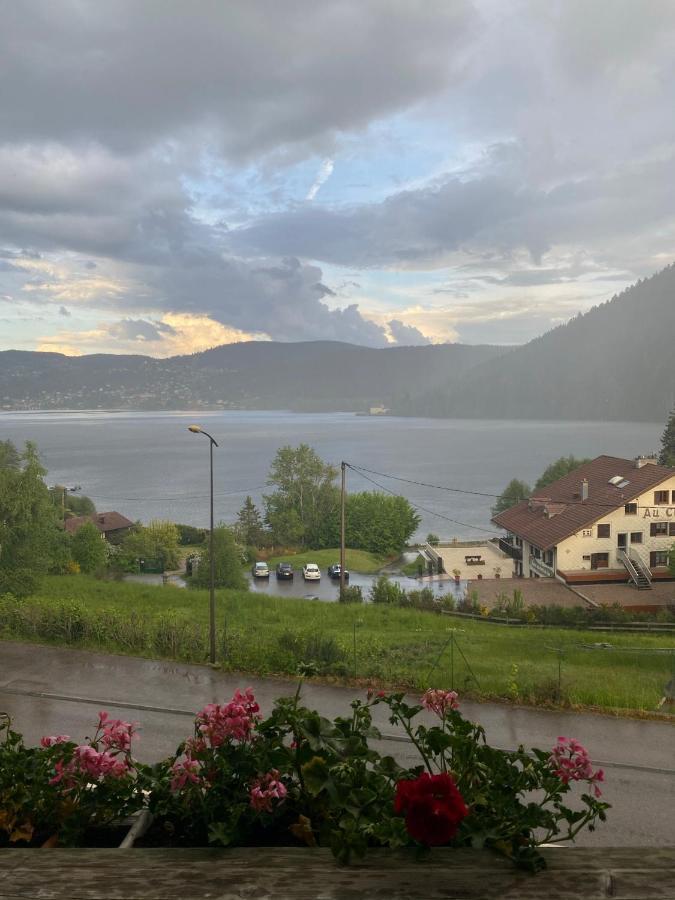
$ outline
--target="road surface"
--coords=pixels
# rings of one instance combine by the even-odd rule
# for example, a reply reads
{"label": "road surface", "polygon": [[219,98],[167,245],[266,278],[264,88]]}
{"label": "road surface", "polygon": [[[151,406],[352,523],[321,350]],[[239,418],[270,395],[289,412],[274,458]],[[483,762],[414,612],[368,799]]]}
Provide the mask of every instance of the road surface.
{"label": "road surface", "polygon": [[[275,698],[295,692],[296,683],[286,679],[264,679],[221,673],[202,666],[10,642],[0,642],[0,710],[10,714],[15,728],[31,743],[37,743],[42,735],[66,733],[79,740],[92,733],[100,708],[120,717],[140,721],[142,728],[136,756],[148,762],[169,755],[181,740],[192,732],[192,715],[208,702],[228,700],[236,687],[252,686],[264,712],[269,711]],[[594,762],[606,769],[605,799],[612,804],[607,824],[594,833],[584,833],[577,842],[589,846],[672,846],[675,842],[675,727],[670,723],[514,707],[505,704],[462,702],[463,714],[486,727],[488,740],[497,747],[512,748],[520,744],[545,748],[553,745],[558,735],[577,737],[588,749]],[[352,688],[307,683],[303,689],[305,704],[318,708],[327,717],[348,713],[351,699],[364,694]],[[407,763],[418,762],[414,750],[388,722],[384,707],[376,707],[375,720],[384,737],[380,748]]]}

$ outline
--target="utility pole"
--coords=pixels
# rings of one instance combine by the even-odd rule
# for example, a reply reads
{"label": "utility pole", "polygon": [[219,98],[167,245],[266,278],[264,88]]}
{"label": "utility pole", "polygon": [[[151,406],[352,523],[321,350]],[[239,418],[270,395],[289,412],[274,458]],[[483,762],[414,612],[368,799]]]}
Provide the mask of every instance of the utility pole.
{"label": "utility pole", "polygon": [[345,504],[346,482],[346,464],[343,460],[341,463],[341,524],[340,547],[340,599],[342,599],[345,586]]}

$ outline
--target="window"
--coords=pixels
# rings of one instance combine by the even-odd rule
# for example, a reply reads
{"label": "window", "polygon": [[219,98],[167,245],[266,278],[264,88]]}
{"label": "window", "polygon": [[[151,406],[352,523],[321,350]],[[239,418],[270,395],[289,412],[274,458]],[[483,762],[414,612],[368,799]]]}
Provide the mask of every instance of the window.
{"label": "window", "polygon": [[609,564],[609,554],[605,553],[597,553],[595,554],[591,554],[591,569],[608,568]]}
{"label": "window", "polygon": [[643,539],[643,532],[635,532],[630,534],[630,538],[631,544],[638,544],[642,543]]}
{"label": "window", "polygon": [[585,537],[592,537],[592,529],[583,529],[582,532],[582,536]]}
{"label": "window", "polygon": [[599,524],[597,527],[597,538],[610,538],[610,524]]}
{"label": "window", "polygon": [[624,509],[626,515],[637,515],[638,509],[638,505],[636,502],[626,503]]}
{"label": "window", "polygon": [[670,524],[669,522],[669,535],[671,536],[675,536],[675,522],[671,522]]}
{"label": "window", "polygon": [[668,551],[652,551],[650,554],[650,567],[654,568],[655,567],[664,566],[668,566]]}
{"label": "window", "polygon": [[661,536],[668,536],[668,522],[658,522],[656,523],[650,523],[650,536],[654,537]]}
{"label": "window", "polygon": [[675,490],[673,490],[672,493],[672,504],[675,505]]}
{"label": "window", "polygon": [[670,492],[667,490],[654,491],[654,505],[661,505],[668,504],[670,499]]}

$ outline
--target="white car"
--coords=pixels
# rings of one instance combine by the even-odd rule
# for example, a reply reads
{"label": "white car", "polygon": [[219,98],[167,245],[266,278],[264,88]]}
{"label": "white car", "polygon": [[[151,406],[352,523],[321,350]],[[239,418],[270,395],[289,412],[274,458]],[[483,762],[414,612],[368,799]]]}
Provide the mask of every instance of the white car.
{"label": "white car", "polygon": [[318,565],[311,563],[306,563],[303,567],[303,576],[304,580],[320,580],[321,574]]}
{"label": "white car", "polygon": [[269,578],[270,573],[267,562],[257,561],[252,568],[252,574],[253,578]]}

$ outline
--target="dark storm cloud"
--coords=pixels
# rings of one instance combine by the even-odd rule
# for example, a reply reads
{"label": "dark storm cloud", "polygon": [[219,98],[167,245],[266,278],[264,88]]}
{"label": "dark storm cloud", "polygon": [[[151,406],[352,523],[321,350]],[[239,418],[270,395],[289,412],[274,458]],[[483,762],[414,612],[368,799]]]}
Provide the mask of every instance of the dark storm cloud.
{"label": "dark storm cloud", "polygon": [[392,336],[398,344],[406,346],[417,346],[429,344],[430,340],[420,330],[413,326],[407,325],[399,320],[393,319],[387,323]]}
{"label": "dark storm cloud", "polygon": [[[379,203],[344,209],[331,209],[309,206],[268,217],[230,235],[230,244],[240,253],[293,254],[335,264],[380,267],[426,268],[445,261],[449,253],[460,251],[506,255],[525,248],[536,263],[554,245],[578,242],[598,249],[605,262],[611,260],[611,248],[602,246],[670,221],[675,207],[675,152],[664,158],[618,169],[604,177],[571,179],[550,188],[534,188],[522,181],[517,171],[468,180],[452,177],[426,188],[401,192]],[[550,270],[550,280],[544,272],[521,277],[520,284],[559,282],[559,273]]]}
{"label": "dark storm cloud", "polygon": [[398,0],[342,0],[332,3],[207,0],[192,4],[174,0],[118,0],[114,3],[36,0],[4,4],[0,34],[0,68],[3,84],[12,86],[11,102],[1,104],[0,131],[5,141],[95,141],[126,151],[183,135],[196,128],[212,133],[229,157],[252,156],[282,147],[318,146],[337,132],[354,129],[407,106],[446,86],[453,63],[453,52],[476,17],[468,0],[425,0],[424,5]]}
{"label": "dark storm cloud", "polygon": [[140,319],[131,319],[127,318],[110,325],[107,330],[111,337],[122,340],[141,341],[155,341],[162,340],[165,335],[176,335],[175,329],[167,323]]}

